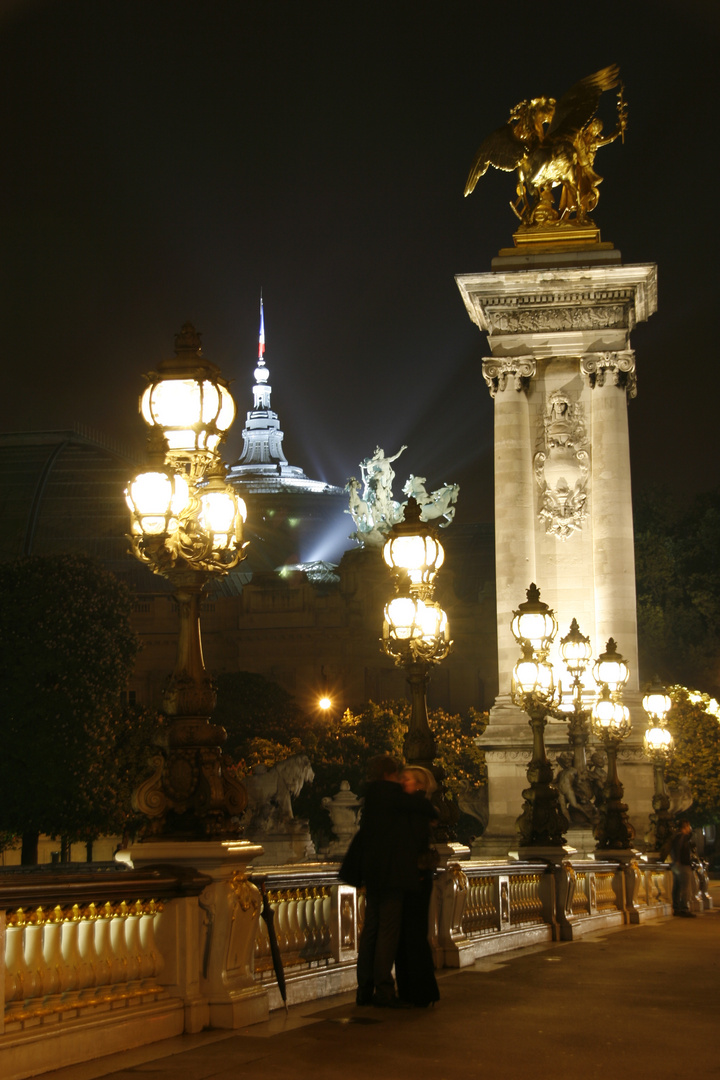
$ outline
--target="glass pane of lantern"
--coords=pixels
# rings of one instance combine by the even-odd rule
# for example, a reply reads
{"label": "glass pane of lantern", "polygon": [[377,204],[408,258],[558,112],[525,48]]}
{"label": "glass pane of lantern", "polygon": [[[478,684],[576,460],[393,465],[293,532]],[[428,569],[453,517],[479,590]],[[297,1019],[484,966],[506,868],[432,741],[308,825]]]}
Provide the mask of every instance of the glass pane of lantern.
{"label": "glass pane of lantern", "polygon": [[201,417],[203,424],[207,425],[213,423],[220,409],[220,395],[218,387],[212,382],[205,380],[202,384],[202,413]]}
{"label": "glass pane of lantern", "polygon": [[227,492],[211,492],[201,496],[202,512],[202,523],[207,531],[219,533],[228,533],[234,531],[234,524],[236,508],[235,500],[232,494]]}
{"label": "glass pane of lantern", "polygon": [[232,395],[226,387],[219,385],[219,390],[221,398],[220,410],[216,422],[218,429],[223,432],[229,429],[233,422],[236,414],[236,406]]}
{"label": "glass pane of lantern", "polygon": [[534,692],[537,681],[538,669],[538,663],[533,660],[521,660],[515,665],[514,674],[516,685],[519,691],[524,694],[529,694]]}
{"label": "glass pane of lantern", "polygon": [[150,402],[151,394],[153,388],[150,384],[142,394],[140,406],[142,415],[145,421],[149,426],[153,426],[155,422],[152,414]]}
{"label": "glass pane of lantern", "polygon": [[165,472],[148,471],[137,476],[128,486],[126,498],[129,507],[139,515],[153,514],[165,516],[173,498],[173,483]]}
{"label": "glass pane of lantern", "polygon": [[643,708],[652,716],[662,719],[670,709],[671,705],[671,700],[669,696],[662,692],[649,692],[643,699]]}
{"label": "glass pane of lantern", "polygon": [[669,731],[665,728],[656,726],[649,729],[645,732],[644,739],[647,748],[653,751],[665,752],[669,753],[673,745],[673,738]]}
{"label": "glass pane of lantern", "polygon": [[162,427],[188,428],[198,423],[201,419],[201,393],[199,384],[193,379],[167,379],[156,384],[151,395],[152,412],[157,423]]}
{"label": "glass pane of lantern", "polygon": [[408,640],[413,634],[415,615],[415,602],[409,598],[396,597],[385,608],[385,618],[389,626],[390,636],[402,640]]}

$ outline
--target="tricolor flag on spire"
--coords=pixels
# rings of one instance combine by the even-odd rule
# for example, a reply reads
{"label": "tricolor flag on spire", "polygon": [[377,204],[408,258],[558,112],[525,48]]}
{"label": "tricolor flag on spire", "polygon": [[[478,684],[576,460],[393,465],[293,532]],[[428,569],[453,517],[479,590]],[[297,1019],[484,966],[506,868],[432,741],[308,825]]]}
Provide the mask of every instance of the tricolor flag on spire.
{"label": "tricolor flag on spire", "polygon": [[264,316],[262,295],[261,293],[260,312],[259,346],[258,351],[258,360],[264,360],[265,344]]}

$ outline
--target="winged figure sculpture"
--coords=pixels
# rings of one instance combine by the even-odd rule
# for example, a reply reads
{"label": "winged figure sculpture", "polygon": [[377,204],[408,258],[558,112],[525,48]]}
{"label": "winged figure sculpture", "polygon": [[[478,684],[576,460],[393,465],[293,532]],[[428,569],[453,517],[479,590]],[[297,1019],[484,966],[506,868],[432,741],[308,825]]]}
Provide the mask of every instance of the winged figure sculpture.
{"label": "winged figure sculpture", "polygon": [[[611,65],[579,81],[557,101],[547,96],[522,101],[512,108],[508,122],[488,136],[479,147],[468,176],[464,194],[469,195],[490,166],[508,172],[517,171],[517,198],[510,206],[525,226],[540,226],[552,222],[572,222],[583,224],[598,202],[598,186],[602,179],[594,170],[595,156],[599,148],[624,135],[627,122],[627,112],[618,65]],[[603,92],[617,88],[617,128],[608,135],[602,135],[603,123],[595,116]],[[553,189],[561,188],[556,206]]]}

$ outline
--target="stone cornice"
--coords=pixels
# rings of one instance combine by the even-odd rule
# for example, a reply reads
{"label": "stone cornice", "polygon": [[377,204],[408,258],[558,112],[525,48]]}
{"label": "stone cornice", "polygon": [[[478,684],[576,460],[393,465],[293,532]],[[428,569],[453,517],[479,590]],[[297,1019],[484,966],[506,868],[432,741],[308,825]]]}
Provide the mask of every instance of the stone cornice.
{"label": "stone cornice", "polygon": [[470,317],[481,329],[493,334],[504,334],[603,328],[632,328],[636,322],[645,321],[657,308],[657,277],[655,264],[637,264],[529,270],[496,271],[488,274],[459,275],[456,280]]}

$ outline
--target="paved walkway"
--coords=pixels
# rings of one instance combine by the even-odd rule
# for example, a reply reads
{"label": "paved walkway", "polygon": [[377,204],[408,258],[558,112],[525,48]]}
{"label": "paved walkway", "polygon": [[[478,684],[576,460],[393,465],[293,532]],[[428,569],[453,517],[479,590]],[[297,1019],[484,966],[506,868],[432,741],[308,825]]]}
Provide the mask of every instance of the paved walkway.
{"label": "paved walkway", "polygon": [[[678,1080],[720,1077],[718,1010],[720,987],[720,910],[716,908],[693,919],[670,918],[594,934],[573,943],[554,943],[499,956],[459,971],[439,972],[441,999],[433,1010],[395,1011],[356,1007],[352,993],[290,1008],[288,1016],[274,1011],[269,1021],[237,1032],[212,1032],[180,1037],[153,1046],[46,1074],[48,1080],[239,1080],[244,1076],[275,1080],[396,1080],[456,1080],[460,1077],[490,1077],[494,1080],[557,1080],[561,1077]],[[712,882],[714,902],[720,904],[720,883]]]}

